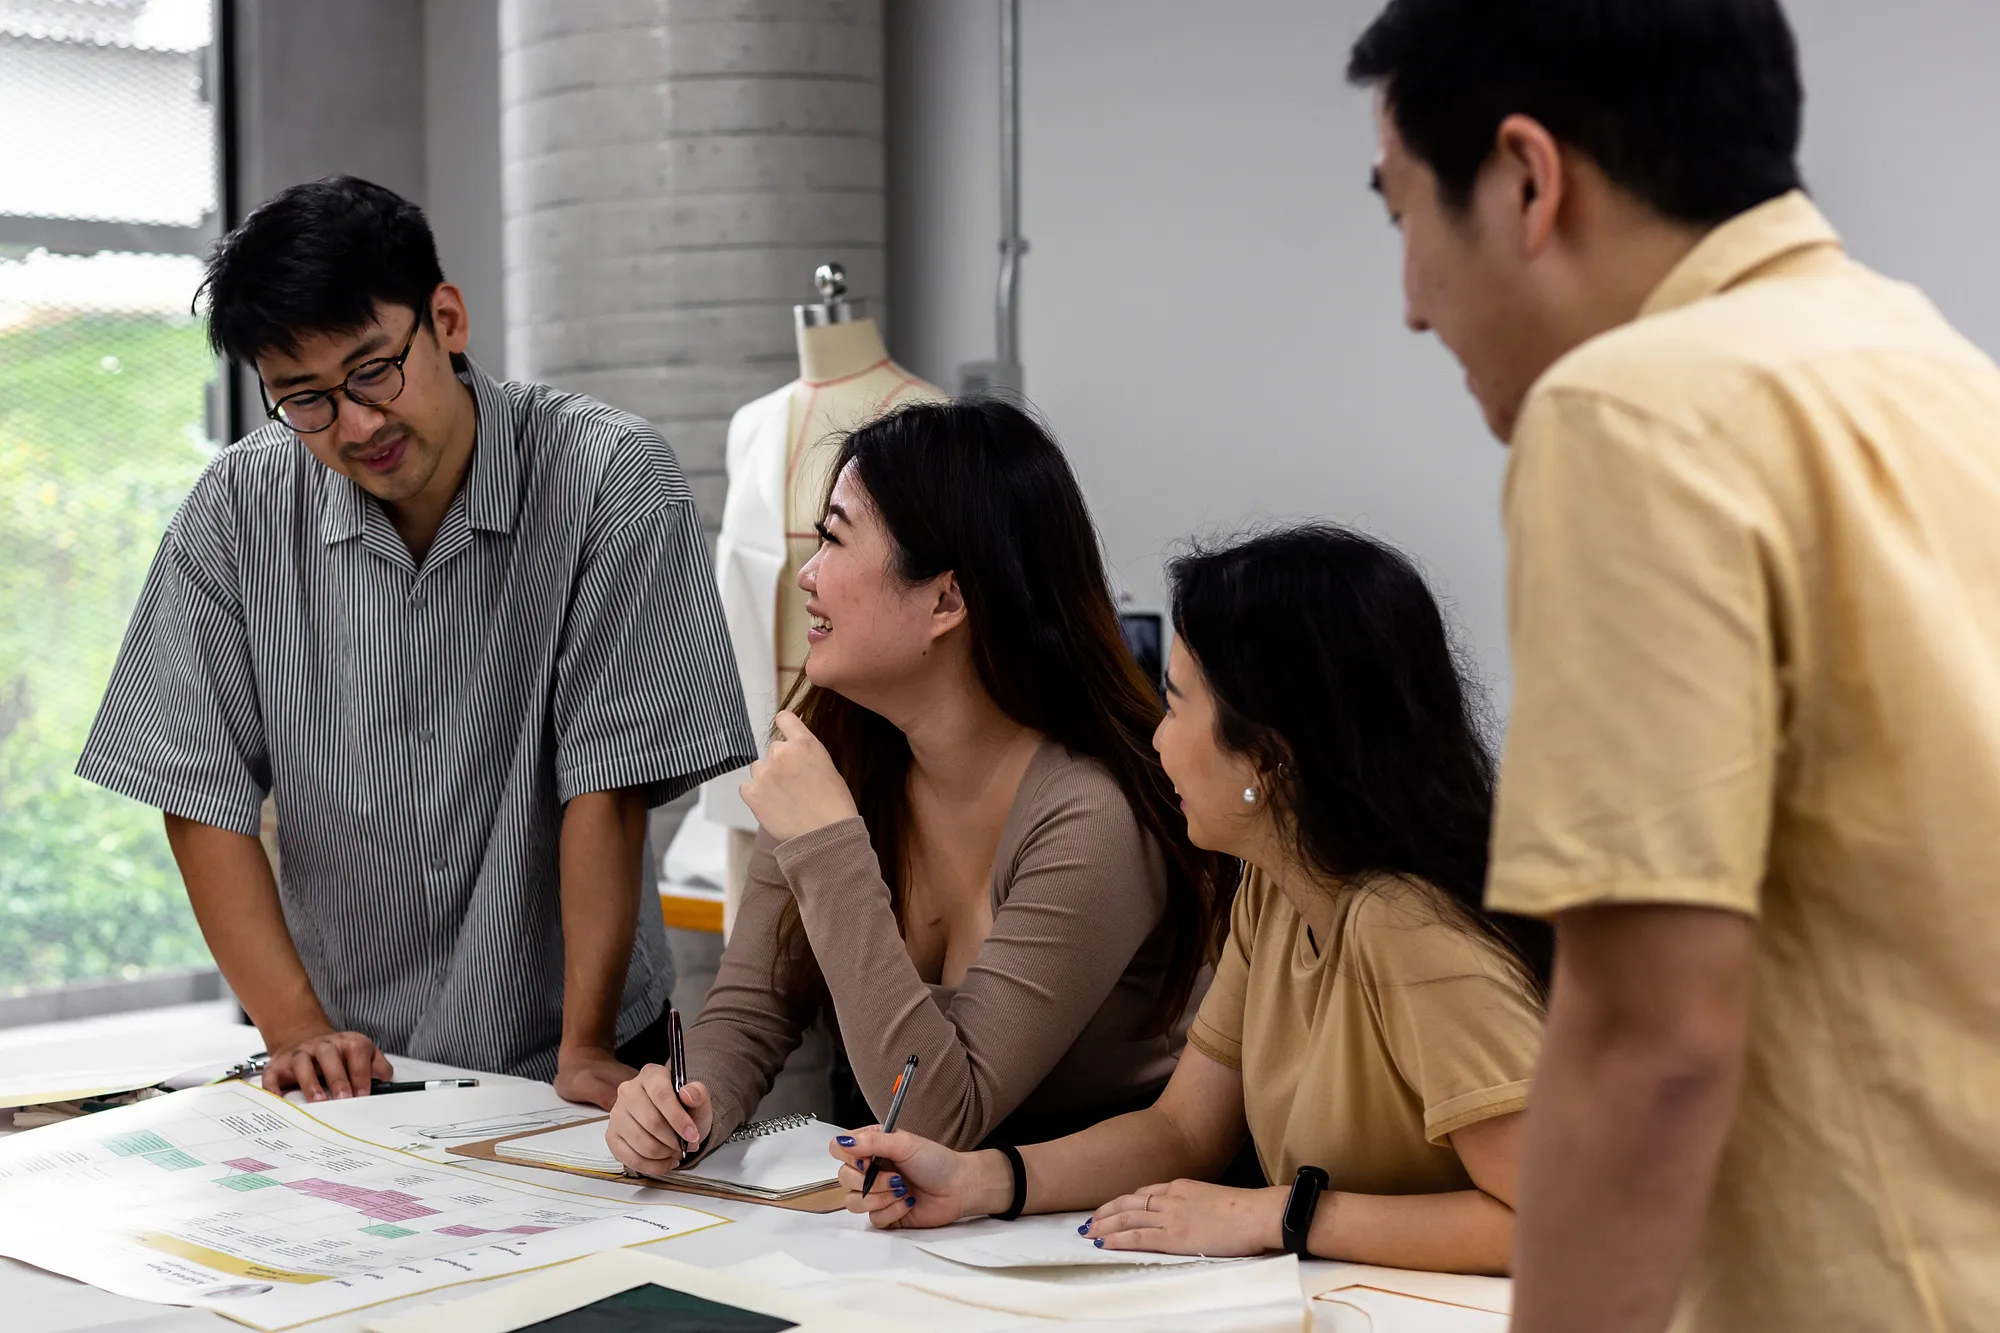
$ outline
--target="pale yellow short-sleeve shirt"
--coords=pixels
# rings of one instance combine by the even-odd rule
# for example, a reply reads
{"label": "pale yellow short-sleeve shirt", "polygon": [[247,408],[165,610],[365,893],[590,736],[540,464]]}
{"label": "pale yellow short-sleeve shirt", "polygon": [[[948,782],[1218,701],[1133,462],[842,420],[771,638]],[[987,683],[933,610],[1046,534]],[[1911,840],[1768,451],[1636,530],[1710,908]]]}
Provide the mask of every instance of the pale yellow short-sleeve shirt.
{"label": "pale yellow short-sleeve shirt", "polygon": [[1640,318],[1573,351],[1534,386],[1515,433],[1506,497],[1515,696],[1499,791],[1490,905],[1544,915],[1594,903],[1693,903],[1757,916],[1759,949],[1746,1084],[1679,1319],[1698,1329],[2000,1329],[2000,372],[1918,293],[1855,264],[1807,198],[1792,193],[1714,229],[1654,292]]}
{"label": "pale yellow short-sleeve shirt", "polygon": [[1524,1108],[1539,1047],[1542,1014],[1508,957],[1454,920],[1451,901],[1426,885],[1391,879],[1343,892],[1327,939],[1315,939],[1285,893],[1254,868],[1248,871],[1233,908],[1230,935],[1188,1039],[1207,1056],[1242,1072],[1248,1125],[1267,1180],[1288,1185],[1302,1164],[1325,1168],[1336,1190],[1375,1194],[1439,1193],[1474,1187],[1447,1136],[1471,1124]]}

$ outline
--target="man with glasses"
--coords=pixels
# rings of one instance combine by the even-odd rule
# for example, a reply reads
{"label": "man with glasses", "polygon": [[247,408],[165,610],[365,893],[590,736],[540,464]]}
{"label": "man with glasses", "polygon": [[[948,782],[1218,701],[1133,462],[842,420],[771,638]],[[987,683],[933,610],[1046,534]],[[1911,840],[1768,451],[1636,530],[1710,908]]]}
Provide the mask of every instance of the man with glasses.
{"label": "man with glasses", "polygon": [[[257,209],[211,252],[205,284],[212,345],[256,371],[271,422],[220,454],[197,483],[163,538],[78,773],[165,811],[169,838],[211,953],[270,1048],[269,1088],[301,1087],[310,1099],[363,1095],[392,1071],[383,1052],[554,1080],[564,1096],[608,1107],[635,1065],[659,1059],[672,969],[643,854],[647,810],[756,755],[690,491],[664,441],[644,420],[576,394],[487,378],[465,356],[470,324],[460,292],[444,280],[426,221],[414,204],[363,180],[336,178],[287,189]],[[276,875],[257,838],[264,795],[274,798],[282,874]]]}

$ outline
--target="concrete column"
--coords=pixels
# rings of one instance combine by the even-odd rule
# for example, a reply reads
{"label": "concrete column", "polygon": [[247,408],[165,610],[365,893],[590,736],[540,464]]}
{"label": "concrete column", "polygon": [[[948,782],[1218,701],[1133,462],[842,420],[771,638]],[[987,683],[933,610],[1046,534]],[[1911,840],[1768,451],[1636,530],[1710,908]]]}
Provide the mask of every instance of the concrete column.
{"label": "concrete column", "polygon": [[878,0],[501,0],[501,90],[509,374],[583,391],[648,417],[675,448],[711,529],[721,516],[725,427],[735,408],[797,375],[789,306],[812,298],[811,273],[817,264],[834,258],[846,263],[855,294],[880,298],[884,267],[883,30]]}

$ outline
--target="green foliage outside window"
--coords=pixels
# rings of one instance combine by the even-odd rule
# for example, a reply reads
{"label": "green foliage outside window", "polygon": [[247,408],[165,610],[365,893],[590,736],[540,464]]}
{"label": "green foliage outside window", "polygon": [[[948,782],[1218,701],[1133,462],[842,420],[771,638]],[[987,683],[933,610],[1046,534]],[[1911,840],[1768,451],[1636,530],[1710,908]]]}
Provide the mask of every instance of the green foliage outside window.
{"label": "green foliage outside window", "polygon": [[123,315],[72,315],[0,330],[0,993],[208,964],[208,958],[165,841],[159,812],[76,778],[73,771],[161,533],[211,452],[202,431],[204,387],[214,370],[198,323]]}

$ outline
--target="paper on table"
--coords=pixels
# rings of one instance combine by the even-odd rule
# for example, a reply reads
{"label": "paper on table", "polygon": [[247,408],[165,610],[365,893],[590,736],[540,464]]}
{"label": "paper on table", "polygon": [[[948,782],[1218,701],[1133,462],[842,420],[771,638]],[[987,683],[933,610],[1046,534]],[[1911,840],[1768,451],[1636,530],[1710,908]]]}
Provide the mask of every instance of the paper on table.
{"label": "paper on table", "polygon": [[876,1283],[890,1283],[977,1308],[1070,1323],[1121,1323],[1155,1330],[1200,1323],[1199,1315],[1225,1310],[1246,1316],[1231,1323],[1233,1327],[1299,1329],[1306,1308],[1298,1278],[1298,1261],[1288,1255],[1240,1265],[1202,1266],[1165,1272],[1147,1272],[1116,1280],[1077,1283],[985,1274],[939,1274],[911,1269],[856,1275]]}
{"label": "paper on table", "polygon": [[0,1075],[0,1109],[77,1099],[145,1088],[199,1066],[214,1065],[218,1075],[225,1066],[249,1056],[260,1044],[255,1028],[217,1025],[147,1034],[143,1050],[105,1052],[92,1043],[80,1043],[72,1034],[7,1047],[1,1060],[6,1072]]}
{"label": "paper on table", "polygon": [[342,1136],[279,1099],[237,1083],[194,1089],[0,1140],[0,1253],[135,1299],[205,1307],[261,1329],[279,1329],[390,1300],[698,1230],[727,1220],[692,1208],[603,1201],[569,1191],[466,1175]]}
{"label": "paper on table", "polygon": [[[307,1113],[345,1133],[376,1145],[414,1154],[442,1164],[461,1164],[466,1160],[449,1154],[449,1146],[600,1118],[603,1113],[598,1107],[565,1102],[549,1084],[483,1075],[480,1087],[380,1095],[314,1103]],[[398,1075],[410,1069],[411,1078],[431,1076],[428,1070],[409,1068],[417,1062],[397,1060]]]}
{"label": "paper on table", "polygon": [[[1345,1333],[1349,1327],[1381,1333],[1507,1333],[1508,1315],[1364,1287],[1350,1287],[1327,1292],[1315,1298],[1315,1306],[1336,1313],[1333,1323],[1336,1333]],[[1341,1318],[1351,1312],[1356,1318]]]}
{"label": "paper on table", "polygon": [[1289,1255],[1248,1264],[1146,1273],[1070,1272],[1062,1277],[987,1274],[945,1274],[901,1268],[831,1274],[780,1255],[765,1255],[722,1270],[815,1299],[910,1322],[927,1328],[950,1327],[954,1333],[998,1333],[1019,1329],[1046,1329],[1051,1320],[1079,1330],[1118,1330],[1122,1333],[1171,1333],[1182,1329],[1234,1333],[1298,1333],[1307,1319],[1295,1259]]}
{"label": "paper on table", "polygon": [[1418,1271],[1348,1263],[1315,1264],[1307,1273],[1307,1290],[1317,1299],[1333,1299],[1350,1289],[1368,1289],[1506,1316],[1511,1310],[1511,1279],[1471,1275]]}
{"label": "paper on table", "polygon": [[1090,1266],[1171,1266],[1216,1262],[1205,1257],[1134,1251],[1099,1249],[1076,1230],[1089,1214],[1077,1213],[1026,1218],[972,1235],[918,1243],[920,1249],[947,1260],[982,1269],[999,1269]]}
{"label": "paper on table", "polygon": [[[778,1322],[801,1333],[898,1333],[910,1327],[872,1313],[865,1315],[788,1293],[730,1274],[695,1267],[656,1255],[613,1250],[540,1272],[499,1290],[486,1291],[448,1304],[432,1304],[397,1315],[373,1319],[364,1326],[368,1333],[434,1333],[447,1326],[455,1333],[516,1333],[639,1287],[656,1286],[723,1306],[730,1315],[769,1316],[759,1327]],[[681,1327],[671,1315],[682,1314],[691,1328],[699,1317],[694,1311],[673,1311],[666,1324],[646,1319],[644,1327]],[[703,1327],[751,1327],[748,1321],[703,1323]]]}

